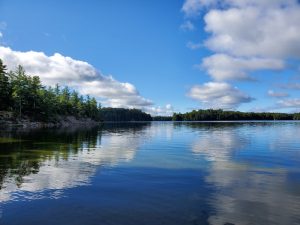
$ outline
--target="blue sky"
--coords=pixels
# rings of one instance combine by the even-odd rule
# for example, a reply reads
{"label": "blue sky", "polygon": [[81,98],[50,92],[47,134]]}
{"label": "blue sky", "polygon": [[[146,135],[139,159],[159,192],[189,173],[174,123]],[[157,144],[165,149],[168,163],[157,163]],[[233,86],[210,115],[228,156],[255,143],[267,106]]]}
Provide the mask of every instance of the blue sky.
{"label": "blue sky", "polygon": [[[300,7],[298,1],[268,0],[259,1],[251,0],[228,0],[224,1],[210,0],[153,0],[149,1],[131,0],[72,1],[68,0],[40,1],[0,0],[0,42],[1,48],[0,55],[11,70],[15,63],[21,63],[30,74],[40,75],[45,83],[51,85],[57,82],[79,89],[81,93],[94,95],[107,106],[140,108],[153,114],[169,114],[175,111],[183,112],[199,108],[214,108],[235,109],[245,111],[297,111],[300,106],[299,52],[300,48],[300,25],[299,21]],[[55,68],[56,73],[52,75],[53,71],[49,65],[65,65],[64,69]],[[39,69],[32,69],[35,64]],[[274,33],[279,35],[274,39]],[[276,43],[270,44],[270,39]]]}

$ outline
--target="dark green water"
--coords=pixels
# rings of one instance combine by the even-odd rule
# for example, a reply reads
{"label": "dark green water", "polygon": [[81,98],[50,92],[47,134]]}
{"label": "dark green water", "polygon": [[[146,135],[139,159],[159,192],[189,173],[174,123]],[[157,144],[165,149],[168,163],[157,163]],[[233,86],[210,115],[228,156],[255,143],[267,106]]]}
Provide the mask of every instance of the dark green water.
{"label": "dark green water", "polygon": [[203,224],[222,225],[226,224],[245,225],[292,225],[300,224],[300,122],[244,122],[222,123],[155,123],[106,124],[102,127],[93,128],[33,130],[0,130],[0,224],[9,225],[15,224],[76,225],[104,224],[111,225],[189,225]]}

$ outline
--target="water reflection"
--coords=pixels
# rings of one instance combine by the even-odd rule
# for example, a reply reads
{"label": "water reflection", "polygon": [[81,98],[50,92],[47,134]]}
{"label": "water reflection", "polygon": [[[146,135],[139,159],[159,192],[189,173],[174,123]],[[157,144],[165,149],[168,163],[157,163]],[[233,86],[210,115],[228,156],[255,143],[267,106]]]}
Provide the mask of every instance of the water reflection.
{"label": "water reflection", "polygon": [[[45,220],[45,224],[92,224],[96,222],[115,225],[122,224],[159,224],[186,225],[205,224],[216,225],[233,224],[237,225],[268,224],[277,225],[300,224],[300,129],[300,123],[290,122],[279,123],[267,122],[241,123],[149,123],[109,124],[91,129],[53,130],[40,130],[34,131],[16,130],[0,133],[0,201],[3,207],[3,224],[34,224],[32,218]],[[19,212],[20,222],[15,220],[15,212]]]}
{"label": "water reflection", "polygon": [[244,137],[236,130],[232,128],[229,128],[225,130],[221,128],[222,129],[215,129],[211,130],[209,129],[204,132],[200,135],[199,139],[194,142],[192,147],[192,151],[196,154],[203,154],[208,161],[227,161],[230,156],[229,154],[233,154],[233,151],[239,151],[243,149],[247,143],[248,139]]}
{"label": "water reflection", "polygon": [[[256,124],[250,123],[232,127],[211,127],[200,133],[199,138],[193,143],[191,148],[194,153],[203,155],[211,163],[205,181],[216,189],[213,197],[208,200],[210,205],[215,209],[215,213],[208,218],[209,223],[213,225],[222,225],[228,223],[243,225],[258,224],[299,224],[300,220],[299,214],[300,210],[300,183],[290,180],[292,175],[299,176],[299,158],[297,158],[297,166],[291,170],[281,165],[288,162],[285,160],[287,155],[299,156],[299,148],[300,144],[299,139],[296,138],[300,131],[300,126],[294,123],[290,124],[258,123]],[[197,127],[194,123],[193,129],[203,129],[203,124]],[[271,163],[256,163],[255,160],[264,161],[271,161]],[[275,155],[269,150],[274,150],[279,151],[279,155]]]}
{"label": "water reflection", "polygon": [[[1,144],[0,166],[0,201],[2,202],[22,198],[33,199],[45,197],[41,192],[47,190],[60,190],[75,187],[79,185],[87,185],[99,166],[112,166],[124,161],[130,161],[134,156],[142,140],[143,133],[139,131],[144,129],[147,124],[140,123],[138,124],[106,125],[102,128],[85,129],[79,128],[75,129],[47,130],[30,131],[26,130],[16,130],[9,132],[3,132],[2,137],[11,140],[19,140]],[[52,195],[47,194],[46,197],[58,198],[64,192],[53,192]],[[35,137],[33,142],[31,137]]]}

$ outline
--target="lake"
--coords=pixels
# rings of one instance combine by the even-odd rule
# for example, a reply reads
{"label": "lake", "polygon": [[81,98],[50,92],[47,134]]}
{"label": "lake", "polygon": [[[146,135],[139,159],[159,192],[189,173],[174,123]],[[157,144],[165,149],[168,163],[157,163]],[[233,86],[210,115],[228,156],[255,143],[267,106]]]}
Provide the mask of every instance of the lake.
{"label": "lake", "polygon": [[12,129],[0,131],[0,224],[9,225],[41,224],[46,225],[88,225],[93,224],[116,225],[194,225],[198,224],[225,225],[278,225],[287,225],[300,224],[300,122],[205,122],[201,123],[169,122],[135,123],[105,124],[101,127],[85,128],[42,129],[38,130]]}

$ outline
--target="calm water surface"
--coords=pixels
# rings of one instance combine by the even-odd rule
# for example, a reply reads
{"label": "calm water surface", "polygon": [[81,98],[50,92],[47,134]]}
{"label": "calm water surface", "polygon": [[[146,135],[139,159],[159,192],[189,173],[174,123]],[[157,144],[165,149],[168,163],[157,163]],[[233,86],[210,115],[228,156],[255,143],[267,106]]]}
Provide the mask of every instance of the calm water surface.
{"label": "calm water surface", "polygon": [[0,224],[11,225],[43,224],[48,225],[88,225],[92,224],[115,225],[192,225],[201,224],[222,225],[226,224],[245,225],[287,225],[300,224],[300,122],[249,122],[219,123],[154,123],[105,124],[103,127],[74,129],[20,130],[0,131]]}

